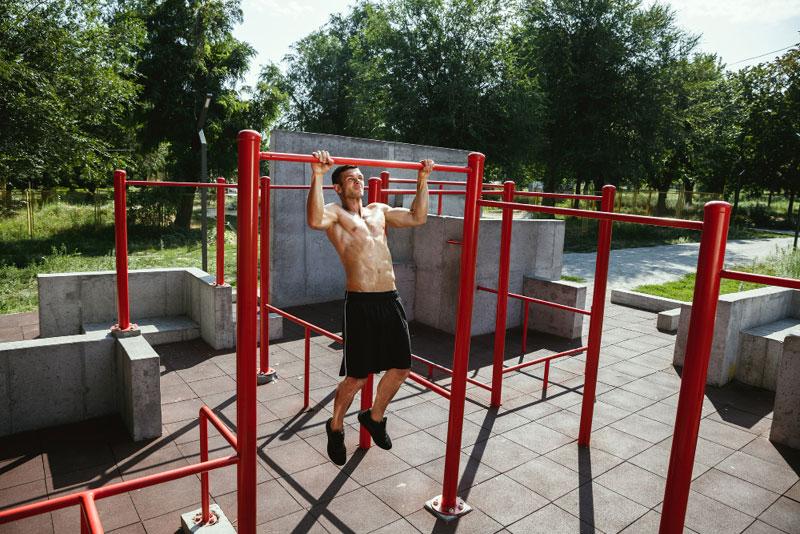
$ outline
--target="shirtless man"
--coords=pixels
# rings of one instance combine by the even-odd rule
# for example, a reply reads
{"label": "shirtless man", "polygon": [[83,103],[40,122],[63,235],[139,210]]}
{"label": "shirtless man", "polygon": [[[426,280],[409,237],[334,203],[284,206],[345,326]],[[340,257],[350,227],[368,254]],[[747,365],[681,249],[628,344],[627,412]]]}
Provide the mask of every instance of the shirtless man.
{"label": "shirtless man", "polygon": [[372,408],[358,413],[358,420],[369,432],[375,444],[384,449],[391,449],[391,440],[386,431],[385,409],[411,371],[410,340],[406,316],[396,290],[392,261],[385,232],[386,227],[411,227],[426,223],[428,207],[427,179],[433,168],[433,160],[424,160],[418,173],[417,193],[410,209],[375,203],[363,206],[364,177],[358,167],[351,165],[338,166],[332,173],[332,182],[342,204],[323,204],[322,180],[324,175],[335,163],[326,150],[312,153],[318,161],[311,164],[312,176],[307,202],[307,223],[312,229],[325,230],[343,265],[346,277],[346,292],[343,324],[344,352],[340,376],[346,376],[336,389],[333,414],[326,424],[328,440],[327,451],[330,458],[338,466],[346,462],[343,421],[356,393],[362,388],[369,374],[386,371],[379,383]]}

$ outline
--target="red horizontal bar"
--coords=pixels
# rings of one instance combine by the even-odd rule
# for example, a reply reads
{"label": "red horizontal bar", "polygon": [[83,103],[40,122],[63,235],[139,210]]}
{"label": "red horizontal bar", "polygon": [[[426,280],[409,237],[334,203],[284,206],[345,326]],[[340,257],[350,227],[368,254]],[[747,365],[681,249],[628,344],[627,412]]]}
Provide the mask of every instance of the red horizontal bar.
{"label": "red horizontal bar", "polygon": [[[428,185],[456,185],[465,186],[467,181],[455,181],[433,180],[427,180]],[[399,183],[416,184],[418,180],[414,179],[410,179],[392,178],[390,176],[389,181],[391,183]]]}
{"label": "red horizontal bar", "polygon": [[268,310],[277,313],[283,317],[299,325],[309,329],[321,335],[323,335],[339,343],[343,343],[343,338],[313,324],[269,304],[266,305]]}
{"label": "red horizontal bar", "polygon": [[[295,190],[306,190],[310,189],[310,185],[270,185],[270,189]],[[335,186],[331,185],[323,185],[322,188],[326,190],[333,190]]]}
{"label": "red horizontal bar", "polygon": [[449,244],[460,245],[463,245],[463,243],[464,242],[452,239],[445,241]]}
{"label": "red horizontal bar", "polygon": [[[412,359],[420,362],[430,366],[448,374],[452,375],[452,370],[448,368],[426,359],[416,355],[412,354]],[[471,383],[477,386],[491,391],[491,386],[487,385],[483,383],[467,377],[467,382]]]}
{"label": "red horizontal bar", "polygon": [[569,216],[582,217],[593,219],[609,220],[617,222],[642,224],[656,226],[682,228],[694,230],[703,230],[703,222],[680,219],[664,218],[588,210],[534,205],[497,201],[481,200],[477,203],[482,206],[501,208],[507,207],[516,210],[538,212]]}
{"label": "red horizontal bar", "polygon": [[[238,460],[238,456],[231,456],[223,458],[216,459],[130,480],[104,486],[91,491],[95,500],[108,497],[181,478],[195,474],[236,464]],[[76,505],[81,504],[83,494],[88,492],[78,492],[53,499],[38,502],[6,510],[0,511],[0,524],[6,523]]]}
{"label": "red horizontal bar", "polygon": [[579,195],[571,194],[553,193],[530,191],[515,191],[514,195],[516,196],[548,198],[565,199],[572,199],[596,201],[602,200],[602,196],[592,195]]}
{"label": "red horizontal bar", "polygon": [[129,180],[124,183],[128,186],[145,186],[168,187],[194,187],[217,188],[237,188],[239,184],[233,183],[199,182],[182,182],[160,181]]}
{"label": "red horizontal bar", "polygon": [[585,346],[544,357],[531,361],[504,368],[501,372],[505,374],[523,368],[545,362],[562,357],[571,356],[586,351],[589,346]]}
{"label": "red horizontal bar", "polygon": [[[381,192],[391,195],[406,195],[417,194],[418,191],[414,189],[386,189]],[[466,194],[466,190],[430,190],[427,192],[431,195],[462,195]]]}
{"label": "red horizontal bar", "polygon": [[451,393],[446,389],[430,381],[418,374],[414,372],[410,372],[409,377],[412,380],[424,386],[434,392],[448,399],[451,397]]}
{"label": "red horizontal bar", "polygon": [[766,275],[735,271],[721,270],[721,277],[740,281],[756,283],[781,287],[800,290],[800,280],[796,279]]}
{"label": "red horizontal bar", "polygon": [[[418,170],[422,169],[422,164],[419,162],[413,162],[356,158],[336,156],[332,158],[334,165],[355,165],[369,167],[394,168]],[[260,152],[260,160],[271,160],[304,163],[314,163],[319,161],[314,156],[310,155],[270,152]],[[471,171],[468,166],[440,165],[436,164],[432,167],[434,171],[445,172],[467,173]]]}
{"label": "red horizontal bar", "polygon": [[[510,292],[509,291],[507,296],[532,303],[545,305],[551,307],[584,315],[591,315],[590,311],[561,304],[550,301],[535,298]],[[497,294],[497,290],[483,286],[477,286],[477,289],[492,293]]]}
{"label": "red horizontal bar", "polygon": [[233,448],[238,452],[237,437],[232,432],[208,406],[205,405],[200,408],[200,417],[203,413],[207,418]]}

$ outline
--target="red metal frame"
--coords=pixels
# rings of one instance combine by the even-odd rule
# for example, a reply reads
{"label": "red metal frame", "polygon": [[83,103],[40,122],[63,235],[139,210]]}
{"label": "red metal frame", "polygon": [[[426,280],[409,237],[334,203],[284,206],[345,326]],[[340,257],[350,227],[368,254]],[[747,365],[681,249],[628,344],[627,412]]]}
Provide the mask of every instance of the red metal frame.
{"label": "red metal frame", "polygon": [[[703,222],[613,213],[614,188],[607,185],[603,190],[601,211],[521,204],[508,201],[514,197],[511,185],[504,186],[504,201],[481,200],[484,155],[472,152],[467,167],[437,166],[439,171],[467,173],[456,339],[452,370],[414,355],[414,359],[452,375],[450,392],[413,372],[411,379],[450,399],[443,487],[443,493],[427,503],[440,517],[456,517],[470,508],[456,496],[466,387],[468,381],[486,389],[495,389],[467,378],[472,314],[475,290],[475,269],[478,235],[478,210],[480,206],[499,207],[505,213],[518,210],[600,219],[597,266],[591,312],[557,305],[563,309],[591,315],[588,345],[503,369],[501,374],[586,350],[587,356],[579,444],[589,444],[600,345],[612,222],[621,222],[702,230],[692,314],[689,330],[660,528],[660,534],[679,534],[684,524],[721,277],[800,289],[800,280],[722,270],[730,215],[730,204],[715,201],[706,204]],[[201,474],[202,519],[208,519],[208,470],[237,464],[238,532],[249,534],[255,531],[256,378],[251,371],[256,351],[255,333],[258,250],[258,170],[260,160],[312,162],[312,156],[259,152],[261,136],[255,131],[241,131],[238,137],[239,162],[237,250],[238,297],[237,302],[237,435],[230,431],[206,406],[200,409],[201,462],[196,464],[103,487],[0,511],[0,524],[76,505],[81,507],[81,532],[102,532],[96,500],[199,473]],[[118,327],[129,326],[127,279],[127,238],[125,226],[125,172],[115,171],[115,203],[119,313]],[[208,461],[207,425],[210,420],[238,454]],[[265,303],[264,307],[306,327],[306,406],[308,402],[309,342],[312,330],[340,342],[342,338]],[[337,158],[336,163],[412,169],[422,168],[419,163]],[[498,301],[522,297],[527,309],[528,302],[546,303],[533,298],[509,293],[501,271],[497,291]],[[390,192],[381,193],[380,180],[370,182],[370,201],[385,198]],[[127,185],[171,185],[163,182],[127,182]],[[510,247],[510,234],[505,227],[501,242]],[[208,186],[233,187],[237,185],[217,183]],[[574,195],[560,195],[555,198],[578,198]],[[267,184],[261,190],[280,188]],[[207,186],[189,182],[186,187]],[[523,196],[551,196],[547,194],[527,194]],[[580,199],[597,200],[583,194]]]}

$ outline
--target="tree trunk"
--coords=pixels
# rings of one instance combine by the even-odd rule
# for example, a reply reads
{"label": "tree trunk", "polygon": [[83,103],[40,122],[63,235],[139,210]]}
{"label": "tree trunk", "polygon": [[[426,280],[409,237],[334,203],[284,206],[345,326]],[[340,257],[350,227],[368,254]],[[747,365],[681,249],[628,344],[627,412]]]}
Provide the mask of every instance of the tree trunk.
{"label": "tree trunk", "polygon": [[667,210],[666,203],[668,191],[659,190],[658,195],[656,209],[656,215],[661,216],[665,215]]}
{"label": "tree trunk", "polygon": [[684,201],[686,206],[692,206],[693,202],[694,183],[689,180],[684,180]]}
{"label": "tree trunk", "polygon": [[[790,228],[793,221],[793,211],[796,191],[792,191],[790,194],[787,212],[787,221],[789,222]],[[797,216],[800,218],[800,215]]]}
{"label": "tree trunk", "polygon": [[[576,178],[576,182],[574,194],[576,195],[580,195],[581,193],[581,185],[582,183],[580,178]],[[573,208],[578,209],[579,207],[579,200],[577,199],[573,199],[572,206],[573,204]]]}
{"label": "tree trunk", "polygon": [[773,198],[773,192],[770,188],[768,196],[768,207],[771,207],[771,203]]}
{"label": "tree trunk", "polygon": [[738,180],[735,187],[734,202],[731,219],[735,225],[736,221],[736,217],[738,212],[739,203],[741,187],[741,184]]}
{"label": "tree trunk", "polygon": [[190,228],[195,188],[190,188],[191,193],[180,196],[176,206],[176,213],[174,225],[177,229],[188,231]]}

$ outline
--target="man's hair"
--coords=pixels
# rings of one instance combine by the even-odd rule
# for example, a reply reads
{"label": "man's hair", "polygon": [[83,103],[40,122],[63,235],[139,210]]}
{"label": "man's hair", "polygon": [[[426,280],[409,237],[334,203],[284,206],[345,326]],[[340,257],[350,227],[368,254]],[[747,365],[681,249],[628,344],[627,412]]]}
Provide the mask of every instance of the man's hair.
{"label": "man's hair", "polygon": [[342,165],[336,168],[335,168],[332,174],[331,179],[333,184],[340,184],[340,175],[344,172],[351,169],[356,169],[359,167],[355,165]]}

